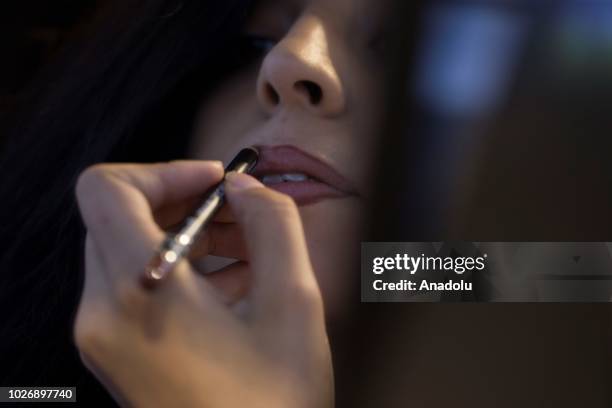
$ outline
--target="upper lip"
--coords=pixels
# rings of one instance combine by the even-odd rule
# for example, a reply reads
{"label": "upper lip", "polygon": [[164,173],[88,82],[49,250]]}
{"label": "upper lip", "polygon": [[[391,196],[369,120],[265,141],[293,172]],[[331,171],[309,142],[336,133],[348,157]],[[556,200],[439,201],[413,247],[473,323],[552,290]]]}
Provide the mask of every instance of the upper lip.
{"label": "upper lip", "polygon": [[307,153],[294,146],[288,145],[280,146],[255,146],[259,152],[259,160],[252,175],[258,178],[268,175],[273,174],[302,173],[311,178],[327,184],[340,191],[347,194],[357,194],[353,185],[342,175],[331,166],[322,160]]}

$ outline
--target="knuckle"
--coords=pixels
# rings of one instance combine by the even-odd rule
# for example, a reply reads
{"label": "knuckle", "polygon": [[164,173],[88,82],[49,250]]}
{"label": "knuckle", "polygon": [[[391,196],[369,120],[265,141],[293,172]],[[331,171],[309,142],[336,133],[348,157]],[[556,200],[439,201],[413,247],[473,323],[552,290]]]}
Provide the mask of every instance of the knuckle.
{"label": "knuckle", "polygon": [[105,201],[100,198],[108,194],[112,187],[113,177],[109,165],[99,164],[90,167],[81,173],[77,180],[75,189],[77,201],[83,217],[88,227],[94,227],[107,224],[110,218],[105,213],[104,203]]}
{"label": "knuckle", "polygon": [[108,190],[111,182],[111,174],[108,168],[108,165],[99,164],[90,167],[83,171],[79,176],[76,183],[75,190],[76,196],[80,206],[88,211],[97,208],[98,198],[104,191]]}
{"label": "knuckle", "polygon": [[141,288],[133,282],[126,280],[118,282],[115,289],[117,302],[123,311],[135,312],[142,309],[146,306],[146,302],[148,298]]}
{"label": "knuckle", "polygon": [[319,288],[315,283],[304,283],[293,284],[286,292],[285,295],[287,296],[288,304],[292,305],[293,312],[309,318],[316,318],[323,315],[323,303]]}
{"label": "knuckle", "polygon": [[113,341],[112,333],[114,332],[110,326],[108,317],[99,314],[85,313],[80,311],[75,322],[73,329],[73,336],[74,342],[78,349],[89,355],[97,355],[103,350],[108,348]]}
{"label": "knuckle", "polygon": [[250,206],[253,219],[254,218],[268,218],[272,217],[276,218],[281,217],[285,219],[298,216],[298,210],[296,204],[290,196],[268,189],[252,189],[246,193],[252,196],[250,197],[260,205],[256,205]]}
{"label": "knuckle", "polygon": [[297,212],[297,207],[293,199],[288,195],[272,191],[271,190],[270,198],[271,202],[275,209],[282,211],[293,212]]}
{"label": "knuckle", "polygon": [[298,211],[296,206],[294,202],[290,197],[286,196],[279,196],[274,202],[273,206],[272,206],[274,213],[278,216],[289,218],[294,218],[299,216]]}
{"label": "knuckle", "polygon": [[79,176],[76,183],[76,190],[77,196],[85,196],[92,192],[97,190],[107,184],[109,179],[109,174],[108,165],[100,164],[96,164],[85,169]]}

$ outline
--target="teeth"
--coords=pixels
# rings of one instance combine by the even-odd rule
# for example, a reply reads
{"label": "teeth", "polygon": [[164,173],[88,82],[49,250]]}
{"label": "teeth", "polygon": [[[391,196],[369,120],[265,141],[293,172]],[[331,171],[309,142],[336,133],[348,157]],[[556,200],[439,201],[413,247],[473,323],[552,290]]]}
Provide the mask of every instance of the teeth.
{"label": "teeth", "polygon": [[283,174],[282,177],[284,181],[291,181],[295,182],[304,181],[308,179],[309,178],[305,175],[300,173],[290,173],[286,174]]}
{"label": "teeth", "polygon": [[282,175],[265,175],[267,176],[263,176],[262,181],[263,184],[270,185],[277,184],[283,182],[283,178]]}
{"label": "teeth", "polygon": [[289,173],[285,174],[280,174],[266,175],[262,177],[262,183],[267,185],[271,185],[278,184],[284,182],[300,182],[305,181],[309,179],[305,174],[299,173]]}

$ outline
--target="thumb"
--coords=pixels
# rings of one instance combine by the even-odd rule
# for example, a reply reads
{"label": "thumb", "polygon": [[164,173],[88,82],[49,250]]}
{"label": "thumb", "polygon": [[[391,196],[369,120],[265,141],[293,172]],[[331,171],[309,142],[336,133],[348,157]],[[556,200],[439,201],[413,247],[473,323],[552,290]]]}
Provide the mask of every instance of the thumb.
{"label": "thumb", "polygon": [[227,198],[237,222],[242,227],[253,274],[251,297],[255,319],[278,323],[303,322],[296,314],[307,312],[312,317],[320,318],[322,314],[322,306],[321,295],[311,266],[299,213],[296,204],[289,196],[267,188],[256,179],[246,174],[231,173],[226,176],[226,188]]}

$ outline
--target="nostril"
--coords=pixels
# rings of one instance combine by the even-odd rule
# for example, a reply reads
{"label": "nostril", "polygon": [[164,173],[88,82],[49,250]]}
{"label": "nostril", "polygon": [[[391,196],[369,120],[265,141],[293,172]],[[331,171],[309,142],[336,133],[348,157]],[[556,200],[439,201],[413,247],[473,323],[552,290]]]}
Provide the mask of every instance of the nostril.
{"label": "nostril", "polygon": [[265,95],[268,100],[273,106],[278,105],[280,101],[280,97],[278,93],[270,83],[266,83],[265,88]]}
{"label": "nostril", "polygon": [[294,87],[298,92],[307,93],[309,100],[312,105],[317,105],[321,102],[322,98],[322,90],[320,86],[315,83],[311,81],[306,80],[302,80],[295,83]]}

